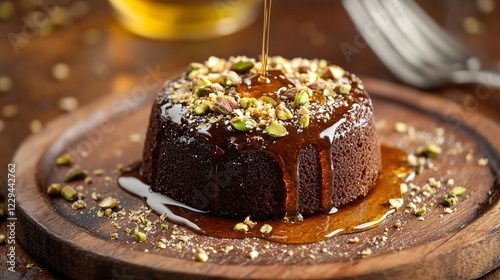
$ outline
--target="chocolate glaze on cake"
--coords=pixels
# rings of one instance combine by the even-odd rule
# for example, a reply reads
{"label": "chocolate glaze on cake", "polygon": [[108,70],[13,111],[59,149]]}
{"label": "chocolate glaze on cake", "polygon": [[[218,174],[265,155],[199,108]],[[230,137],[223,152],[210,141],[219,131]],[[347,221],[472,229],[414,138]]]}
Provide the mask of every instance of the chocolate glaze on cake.
{"label": "chocolate glaze on cake", "polygon": [[[376,182],[381,166],[380,147],[376,133],[371,100],[357,77],[336,66],[329,66],[324,60],[286,59],[275,57],[270,59],[269,84],[259,84],[255,78],[258,74],[259,63],[245,57],[234,57],[227,60],[212,57],[203,64],[192,64],[189,70],[178,79],[167,84],[153,105],[145,144],[142,174],[149,183],[153,191],[160,192],[186,204],[218,215],[249,216],[256,218],[294,218],[319,213],[328,213],[331,209],[365,195]],[[269,127],[278,125],[272,128],[286,128],[286,135],[276,135],[275,131]],[[309,100],[298,100],[300,92],[306,92]]]}

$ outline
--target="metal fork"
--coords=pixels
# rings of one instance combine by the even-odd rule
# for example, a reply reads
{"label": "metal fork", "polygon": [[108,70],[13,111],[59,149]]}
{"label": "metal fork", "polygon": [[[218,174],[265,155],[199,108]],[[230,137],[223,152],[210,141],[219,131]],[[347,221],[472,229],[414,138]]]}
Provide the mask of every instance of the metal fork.
{"label": "metal fork", "polygon": [[450,83],[462,84],[469,83],[478,83],[490,87],[500,87],[500,72],[482,69],[479,59],[464,46],[454,39],[432,20],[418,4],[412,0],[342,0],[343,4],[360,33],[380,59],[398,78],[407,83],[420,88],[431,88]]}

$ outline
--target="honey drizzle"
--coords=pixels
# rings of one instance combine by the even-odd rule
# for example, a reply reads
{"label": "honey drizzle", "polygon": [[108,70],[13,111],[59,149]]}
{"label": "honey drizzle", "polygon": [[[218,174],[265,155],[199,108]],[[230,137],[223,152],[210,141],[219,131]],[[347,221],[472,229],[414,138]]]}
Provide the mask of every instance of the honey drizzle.
{"label": "honey drizzle", "polygon": [[262,61],[261,72],[259,78],[259,82],[264,83],[270,83],[270,81],[267,76],[267,64],[268,56],[269,42],[270,24],[270,20],[271,8],[272,0],[265,0],[264,13],[263,39],[262,54]]}
{"label": "honey drizzle", "polygon": [[[221,238],[240,238],[255,237],[286,244],[303,244],[317,242],[342,234],[364,231],[378,226],[384,222],[395,210],[390,207],[389,198],[401,198],[400,184],[412,175],[412,170],[407,163],[406,154],[399,149],[382,146],[382,170],[376,185],[370,191],[366,197],[361,198],[339,207],[338,211],[332,211],[328,214],[314,215],[292,224],[281,219],[267,220],[254,220],[258,225],[245,232],[234,230],[234,225],[244,220],[230,217],[215,216],[178,202],[162,194],[151,191],[150,186],[146,184],[136,169],[129,173],[122,174],[118,179],[119,186],[127,191],[144,199],[146,204],[158,214],[164,214],[168,221],[183,225],[200,234]],[[259,232],[260,227],[265,224],[272,225],[272,231],[268,234]]]}

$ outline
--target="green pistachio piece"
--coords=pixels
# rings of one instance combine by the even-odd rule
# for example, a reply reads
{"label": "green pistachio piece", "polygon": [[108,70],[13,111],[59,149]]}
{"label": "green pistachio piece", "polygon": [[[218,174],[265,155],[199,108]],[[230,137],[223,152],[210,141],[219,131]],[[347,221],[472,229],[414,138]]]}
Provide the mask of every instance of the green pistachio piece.
{"label": "green pistachio piece", "polygon": [[56,159],[56,164],[60,166],[65,166],[63,165],[69,166],[73,164],[74,162],[73,158],[68,154],[64,154],[62,155]]}
{"label": "green pistachio piece", "polygon": [[250,61],[244,61],[232,65],[231,70],[237,73],[242,74],[246,73],[251,70],[254,66],[254,63]]}
{"label": "green pistachio piece", "polygon": [[259,99],[265,103],[271,104],[274,108],[277,104],[277,102],[272,98],[268,96],[264,95],[259,98]]}
{"label": "green pistachio piece", "polygon": [[457,196],[452,193],[453,194],[448,194],[444,196],[444,204],[447,206],[452,206],[458,203],[459,200]]}
{"label": "green pistachio piece", "polygon": [[465,193],[468,190],[465,187],[461,186],[457,186],[452,189],[452,194],[456,196],[459,196]]}
{"label": "green pistachio piece", "polygon": [[200,68],[204,67],[204,65],[200,63],[199,63],[194,62],[190,64],[187,69],[186,72],[189,73],[195,70],[199,70]]}
{"label": "green pistachio piece", "polygon": [[344,85],[339,85],[335,87],[335,92],[339,93],[340,94],[348,94],[351,90],[352,86],[349,84],[342,84]]}
{"label": "green pistachio piece", "polygon": [[215,102],[211,108],[213,111],[226,115],[230,114],[233,110],[233,108],[229,100],[223,97],[217,97]]}
{"label": "green pistachio piece", "polygon": [[245,109],[249,108],[253,106],[257,100],[258,99],[252,98],[245,97],[241,98],[239,103],[241,108]]}
{"label": "green pistachio piece", "polygon": [[307,91],[305,90],[300,90],[295,97],[295,103],[298,109],[304,105],[309,103],[309,95]]}
{"label": "green pistachio piece", "polygon": [[221,74],[219,80],[222,85],[230,86],[234,86],[240,84],[242,80],[240,76],[235,72],[233,71],[229,71],[229,72]]}
{"label": "green pistachio piece", "polygon": [[257,125],[256,121],[250,118],[244,117],[236,117],[230,120],[231,124],[236,130],[237,130],[246,132],[251,130],[257,126]]}
{"label": "green pistachio piece", "polygon": [[147,235],[144,233],[138,231],[137,230],[134,234],[136,241],[141,242],[139,243],[146,241],[147,239]]}
{"label": "green pistachio piece", "polygon": [[309,116],[307,113],[306,115],[302,115],[299,120],[299,124],[300,124],[302,128],[305,128],[309,126]]}
{"label": "green pistachio piece", "polygon": [[50,184],[47,188],[47,194],[48,194],[52,196],[61,195],[61,185],[57,183],[52,183],[54,184]]}
{"label": "green pistachio piece", "polygon": [[168,224],[161,224],[162,229],[164,230],[168,230],[169,227]]}
{"label": "green pistachio piece", "polygon": [[111,197],[106,197],[99,203],[99,207],[101,207],[103,209],[110,209],[116,206],[117,202],[117,200],[115,198]]}
{"label": "green pistachio piece", "polygon": [[195,107],[194,112],[197,115],[202,115],[206,114],[209,109],[209,108],[208,104],[204,103],[201,103]]}
{"label": "green pistachio piece", "polygon": [[206,96],[210,95],[208,94],[214,91],[211,91],[210,86],[202,86],[204,87],[199,87],[195,90],[195,94],[200,97]]}
{"label": "green pistachio piece", "polygon": [[75,201],[77,198],[77,192],[73,187],[69,186],[66,186],[62,188],[61,193],[64,199],[68,201]]}
{"label": "green pistachio piece", "polygon": [[267,126],[266,131],[269,135],[275,138],[279,138],[285,136],[287,133],[287,131],[285,127],[281,124],[275,121],[274,121],[269,125]]}
{"label": "green pistachio piece", "polygon": [[440,154],[441,154],[442,150],[441,147],[433,143],[429,143],[428,145],[420,149],[419,148],[418,154],[419,156],[423,156],[428,158],[432,158]]}
{"label": "green pistachio piece", "polygon": [[424,207],[420,208],[415,210],[415,215],[420,216],[424,215],[426,212],[426,208]]}
{"label": "green pistachio piece", "polygon": [[293,118],[293,115],[291,111],[282,103],[280,103],[276,108],[276,114],[278,119],[283,120],[288,120]]}
{"label": "green pistachio piece", "polygon": [[87,176],[87,171],[83,169],[71,169],[63,175],[63,180],[66,182],[68,182],[83,179]]}

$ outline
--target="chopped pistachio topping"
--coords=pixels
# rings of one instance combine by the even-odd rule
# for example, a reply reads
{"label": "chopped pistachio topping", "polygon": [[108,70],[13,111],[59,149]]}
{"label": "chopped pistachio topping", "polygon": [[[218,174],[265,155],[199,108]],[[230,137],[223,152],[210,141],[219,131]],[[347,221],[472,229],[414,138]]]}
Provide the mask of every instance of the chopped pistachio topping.
{"label": "chopped pistachio topping", "polygon": [[275,138],[279,138],[285,136],[287,133],[287,131],[285,127],[281,124],[275,121],[276,122],[272,122],[266,129],[266,132],[271,136]]}
{"label": "chopped pistachio topping", "polygon": [[335,89],[336,92],[340,94],[348,94],[351,90],[352,86],[349,84],[344,84],[342,85],[338,85]]}
{"label": "chopped pistachio topping", "polygon": [[254,63],[250,61],[243,61],[232,65],[231,70],[237,73],[246,73],[250,71],[254,66]]}
{"label": "chopped pistachio topping", "polygon": [[[363,88],[358,79],[346,74],[342,68],[317,59],[310,60],[299,58],[288,60],[281,57],[269,57],[269,71],[279,71],[283,74],[276,75],[276,79],[287,80],[287,84],[277,89],[255,96],[249,81],[258,74],[262,64],[254,59],[242,56],[226,59],[211,57],[203,63],[191,63],[183,76],[176,80],[168,83],[164,89],[164,100],[171,104],[181,104],[184,111],[183,117],[188,125],[192,125],[194,129],[201,129],[212,124],[221,125],[230,125],[236,130],[244,132],[255,131],[264,131],[272,124],[277,122],[288,130],[301,133],[309,128],[311,124],[331,119],[338,108],[349,106],[350,94],[363,92]],[[284,137],[282,128],[275,138]]]}
{"label": "chopped pistachio topping", "polygon": [[236,117],[230,120],[233,127],[237,130],[246,132],[251,130],[257,126],[257,124],[255,121],[255,120],[245,117]]}
{"label": "chopped pistachio topping", "polygon": [[300,90],[297,94],[295,98],[295,103],[298,108],[299,108],[309,103],[309,95],[307,90]]}

